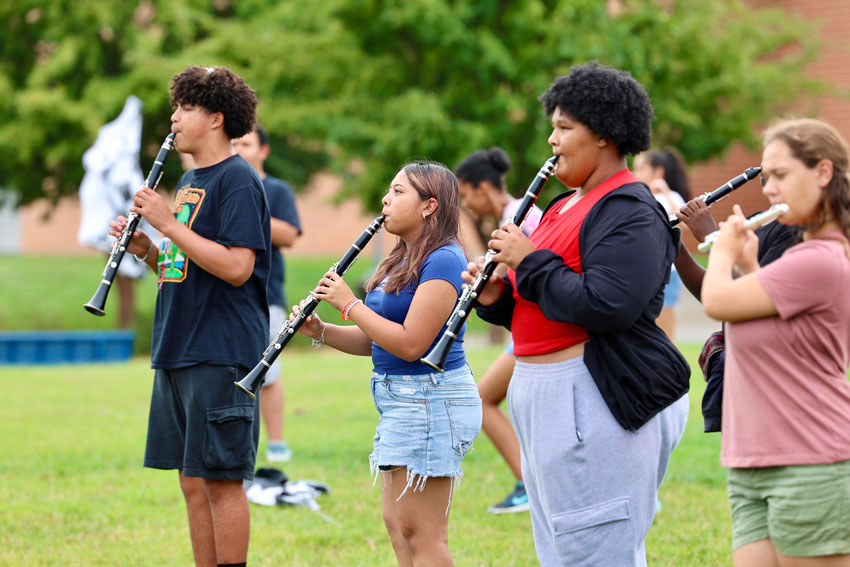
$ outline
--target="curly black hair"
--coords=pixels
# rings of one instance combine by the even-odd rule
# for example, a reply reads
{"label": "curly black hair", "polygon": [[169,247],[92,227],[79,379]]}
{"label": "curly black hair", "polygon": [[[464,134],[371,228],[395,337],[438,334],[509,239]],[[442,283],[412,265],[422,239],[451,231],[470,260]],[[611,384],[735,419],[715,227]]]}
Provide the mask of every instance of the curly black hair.
{"label": "curly black hair", "polygon": [[648,149],[651,144],[651,124],[654,118],[654,112],[648,95],[643,87],[627,72],[593,62],[573,66],[569,75],[558,77],[539,98],[543,104],[547,116],[551,116],[557,107],[574,119],[582,123],[599,136],[613,143],[617,148],[620,156],[632,155]]}
{"label": "curly black hair", "polygon": [[225,67],[191,66],[172,78],[170,90],[172,107],[176,107],[182,104],[199,105],[211,113],[220,112],[224,114],[224,131],[230,139],[238,138],[252,131],[256,120],[257,99],[254,90],[249,87],[242,78]]}

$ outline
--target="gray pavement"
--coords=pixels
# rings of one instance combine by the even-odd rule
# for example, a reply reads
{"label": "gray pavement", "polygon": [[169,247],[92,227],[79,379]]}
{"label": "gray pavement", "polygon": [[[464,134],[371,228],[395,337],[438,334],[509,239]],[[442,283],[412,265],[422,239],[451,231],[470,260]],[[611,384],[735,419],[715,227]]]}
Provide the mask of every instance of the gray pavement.
{"label": "gray pavement", "polygon": [[677,311],[677,324],[675,334],[675,342],[703,344],[712,332],[720,330],[722,324],[706,315],[701,305],[687,290],[683,288]]}

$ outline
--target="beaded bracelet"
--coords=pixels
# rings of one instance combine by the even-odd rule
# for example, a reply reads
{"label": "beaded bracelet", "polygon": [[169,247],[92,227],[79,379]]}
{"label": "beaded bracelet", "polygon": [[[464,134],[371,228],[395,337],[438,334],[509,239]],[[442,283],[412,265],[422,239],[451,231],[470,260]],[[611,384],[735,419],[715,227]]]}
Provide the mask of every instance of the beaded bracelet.
{"label": "beaded bracelet", "polygon": [[350,316],[349,314],[352,308],[356,305],[363,302],[360,299],[354,298],[347,303],[341,312],[341,316],[343,320],[350,320]]}
{"label": "beaded bracelet", "polygon": [[311,340],[312,346],[318,349],[322,347],[324,343],[326,324],[322,321],[322,328],[320,336],[318,339],[314,338]]}

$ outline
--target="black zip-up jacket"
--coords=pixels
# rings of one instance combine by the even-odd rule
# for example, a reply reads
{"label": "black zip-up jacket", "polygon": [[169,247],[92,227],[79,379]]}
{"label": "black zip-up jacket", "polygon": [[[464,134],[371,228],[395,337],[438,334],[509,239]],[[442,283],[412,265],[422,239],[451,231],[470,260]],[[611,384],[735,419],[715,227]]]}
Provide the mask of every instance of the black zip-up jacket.
{"label": "black zip-up jacket", "polygon": [[[579,235],[582,272],[578,273],[566,265],[562,257],[547,249],[539,249],[525,257],[516,270],[517,289],[521,297],[537,304],[548,319],[575,324],[587,329],[590,337],[584,352],[584,361],[612,414],[623,428],[636,430],[687,392],[689,387],[690,369],[685,359],[655,322],[663,305],[663,287],[669,279],[671,265],[678,251],[680,231],[670,227],[666,214],[644,183],[629,183],[612,191],[593,206],[582,223]],[[514,305],[511,285],[505,276],[506,290],[499,300],[489,307],[476,306],[479,316],[486,321],[509,327]],[[544,216],[572,193],[568,192],[557,196],[546,209]]]}

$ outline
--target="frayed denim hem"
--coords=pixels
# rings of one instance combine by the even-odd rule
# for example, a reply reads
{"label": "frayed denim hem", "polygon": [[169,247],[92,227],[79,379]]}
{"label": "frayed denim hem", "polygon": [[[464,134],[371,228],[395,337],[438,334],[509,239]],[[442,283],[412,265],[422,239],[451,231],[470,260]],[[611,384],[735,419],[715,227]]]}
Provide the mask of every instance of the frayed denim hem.
{"label": "frayed denim hem", "polygon": [[[433,475],[428,476],[418,473],[408,466],[406,469],[406,484],[403,490],[396,500],[398,502],[412,486],[413,491],[419,490],[422,493],[429,478],[434,477],[438,478],[447,477],[452,479],[445,515],[448,515],[455,490],[460,487],[463,475],[462,469],[455,474]],[[392,472],[390,471],[381,471],[378,464],[370,458],[370,473],[373,477],[373,486],[375,486],[380,472]],[[382,485],[382,490],[386,487]]]}

